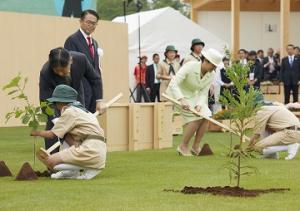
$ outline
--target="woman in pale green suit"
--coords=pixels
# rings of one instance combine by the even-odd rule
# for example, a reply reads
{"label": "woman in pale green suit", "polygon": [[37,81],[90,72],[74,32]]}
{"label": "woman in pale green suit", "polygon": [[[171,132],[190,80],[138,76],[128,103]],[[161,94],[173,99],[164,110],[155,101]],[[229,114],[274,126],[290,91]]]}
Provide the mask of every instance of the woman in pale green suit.
{"label": "woman in pale green suit", "polygon": [[[222,55],[215,49],[210,49],[206,51],[201,51],[204,58],[203,63],[194,61],[189,62],[182,66],[171,81],[165,93],[181,102],[181,106],[180,110],[184,120],[184,130],[182,143],[178,146],[177,150],[179,154],[184,156],[199,155],[200,151],[200,142],[208,125],[208,121],[189,112],[189,108],[193,107],[199,112],[206,116],[211,116],[211,112],[208,107],[208,95],[209,89],[214,79],[214,70],[220,63],[222,59]],[[190,140],[195,133],[196,133],[194,142],[191,150],[189,150],[188,145]]]}

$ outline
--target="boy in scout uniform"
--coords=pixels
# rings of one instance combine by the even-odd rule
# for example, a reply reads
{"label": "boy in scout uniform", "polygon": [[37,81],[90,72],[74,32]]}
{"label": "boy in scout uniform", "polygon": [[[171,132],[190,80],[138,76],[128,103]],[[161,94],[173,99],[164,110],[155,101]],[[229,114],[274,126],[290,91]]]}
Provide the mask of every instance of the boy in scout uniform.
{"label": "boy in scout uniform", "polygon": [[[162,93],[164,93],[168,86],[171,80],[176,74],[180,67],[180,66],[179,62],[175,59],[177,52],[176,48],[172,45],[170,45],[166,47],[164,55],[165,55],[165,60],[159,63],[157,75],[156,74],[157,79],[161,80],[160,89],[160,96],[162,96]],[[162,97],[161,97],[161,101],[166,101],[166,99]]]}
{"label": "boy in scout uniform", "polygon": [[296,155],[299,148],[300,138],[300,123],[298,118],[290,111],[283,105],[277,105],[271,104],[262,106],[255,116],[255,124],[254,135],[251,137],[250,146],[255,150],[262,153],[265,157],[269,157],[278,158],[278,151],[288,151],[288,156],[284,159],[289,160],[293,159]]}
{"label": "boy in scout uniform", "polygon": [[205,45],[205,43],[198,38],[194,39],[193,38],[191,45],[191,52],[188,56],[184,58],[182,65],[183,65],[188,62],[191,61],[196,61],[200,62],[201,60],[201,56],[202,56],[201,52]]}
{"label": "boy in scout uniform", "polygon": [[[38,131],[34,131],[30,134],[33,136],[38,136],[46,138],[55,138],[57,137],[67,142],[70,147],[53,154],[46,158],[46,163],[48,168],[56,170],[56,166],[64,164],[71,164],[74,168],[67,170],[60,171],[51,175],[51,178],[58,179],[62,178],[77,179],[90,179],[97,175],[105,166],[106,158],[106,144],[104,140],[104,134],[103,130],[100,126],[96,117],[82,106],[77,100],[77,91],[71,87],[66,85],[58,85],[54,90],[52,97],[47,99],[49,102],[54,104],[61,113],[61,115],[51,130]],[[84,170],[83,172],[79,171],[82,169]]]}

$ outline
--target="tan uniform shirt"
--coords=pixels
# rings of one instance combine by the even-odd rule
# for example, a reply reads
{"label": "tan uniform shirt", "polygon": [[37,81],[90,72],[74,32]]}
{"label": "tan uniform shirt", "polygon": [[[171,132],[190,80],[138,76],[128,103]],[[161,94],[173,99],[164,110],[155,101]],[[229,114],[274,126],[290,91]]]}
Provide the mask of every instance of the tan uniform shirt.
{"label": "tan uniform shirt", "polygon": [[63,111],[61,116],[55,124],[51,131],[59,138],[63,138],[66,133],[71,134],[74,139],[78,144],[73,145],[68,148],[57,153],[63,161],[65,163],[76,165],[88,168],[98,169],[102,169],[105,167],[106,157],[106,144],[102,141],[97,139],[91,138],[87,138],[88,135],[94,135],[103,136],[104,133],[100,126],[96,117],[92,113],[88,113],[79,108],[73,107],[75,106],[70,106]]}
{"label": "tan uniform shirt", "polygon": [[185,57],[183,61],[183,65],[187,63],[188,62],[193,61],[200,62],[201,60],[201,56],[196,54],[192,52],[192,53]]}
{"label": "tan uniform shirt", "polygon": [[[180,66],[179,62],[175,61],[176,60],[172,61],[172,62],[167,59],[166,60],[159,63],[158,66],[158,71],[156,77],[161,80],[160,89],[160,96],[162,96],[162,93],[164,93],[168,86],[170,82],[171,81],[166,79],[160,78],[163,76],[170,76],[169,72],[170,66],[171,63],[175,72],[175,74],[177,73],[180,67]],[[165,99],[161,97],[162,102],[163,101],[165,101]],[[175,76],[172,74],[171,74],[171,75]]]}
{"label": "tan uniform shirt", "polygon": [[73,107],[75,106],[70,106],[64,110],[52,129],[52,131],[57,137],[62,138],[64,137],[66,133],[70,133],[75,140],[76,141],[82,141],[89,135],[99,135],[103,136],[105,134],[104,133],[99,124],[97,119],[92,113],[88,113],[79,108]]}
{"label": "tan uniform shirt", "polygon": [[255,134],[259,134],[267,129],[270,129],[274,131],[279,131],[289,127],[296,126],[300,127],[299,121],[298,119],[293,113],[283,106],[263,106],[257,113],[257,114],[255,118]]}

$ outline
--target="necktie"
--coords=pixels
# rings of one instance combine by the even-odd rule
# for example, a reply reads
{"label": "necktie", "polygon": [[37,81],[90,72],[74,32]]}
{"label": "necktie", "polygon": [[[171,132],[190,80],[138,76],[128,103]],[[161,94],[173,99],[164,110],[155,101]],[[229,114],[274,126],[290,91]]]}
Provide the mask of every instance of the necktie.
{"label": "necktie", "polygon": [[94,49],[91,41],[91,37],[87,37],[89,49],[91,57],[94,58]]}
{"label": "necktie", "polygon": [[170,65],[169,70],[169,74],[170,76],[172,72],[173,75],[175,75],[175,71],[173,65],[172,64],[168,64]]}

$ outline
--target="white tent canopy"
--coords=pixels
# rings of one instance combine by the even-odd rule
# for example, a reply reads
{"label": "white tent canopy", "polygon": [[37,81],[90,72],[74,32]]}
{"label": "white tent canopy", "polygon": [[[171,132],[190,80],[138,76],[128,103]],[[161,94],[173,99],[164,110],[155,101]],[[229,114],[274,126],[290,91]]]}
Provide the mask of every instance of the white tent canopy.
{"label": "white tent canopy", "polygon": [[[152,63],[151,58],[154,53],[160,54],[162,59],[165,48],[168,45],[174,45],[177,49],[182,59],[190,52],[190,47],[192,39],[199,38],[205,42],[205,48],[214,48],[222,52],[224,51],[224,47],[227,46],[227,43],[184,16],[179,12],[169,7],[165,8],[138,13],[126,16],[126,21],[128,25],[129,45],[129,76],[131,89],[135,85],[134,83],[133,70],[138,61],[139,52],[138,33],[139,26],[138,22],[140,17],[141,52],[142,55],[148,56],[148,64]],[[121,16],[114,19],[113,22],[125,22],[124,16]]]}

